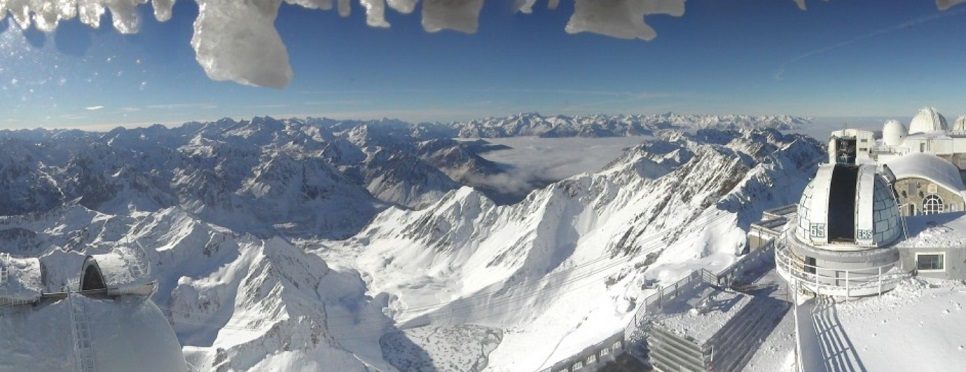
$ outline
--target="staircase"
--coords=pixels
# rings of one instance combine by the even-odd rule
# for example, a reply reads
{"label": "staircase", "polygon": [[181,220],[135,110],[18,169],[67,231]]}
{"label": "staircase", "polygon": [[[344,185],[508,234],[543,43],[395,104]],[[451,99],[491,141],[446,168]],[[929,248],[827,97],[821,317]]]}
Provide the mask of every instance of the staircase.
{"label": "staircase", "polygon": [[74,295],[68,295],[68,305],[70,309],[70,316],[72,327],[72,331],[74,338],[74,349],[76,372],[95,372],[96,370],[94,353],[92,339],[91,325],[84,306],[82,302],[77,302],[73,301]]}

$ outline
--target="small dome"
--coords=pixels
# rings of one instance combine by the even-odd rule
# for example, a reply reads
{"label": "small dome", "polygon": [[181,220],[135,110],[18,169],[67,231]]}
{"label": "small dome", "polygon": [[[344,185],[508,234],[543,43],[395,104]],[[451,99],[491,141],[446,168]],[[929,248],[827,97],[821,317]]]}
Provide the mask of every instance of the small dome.
{"label": "small dome", "polygon": [[953,130],[959,132],[966,132],[966,115],[964,115],[957,118],[954,124]]}
{"label": "small dome", "polygon": [[798,207],[798,224],[796,236],[801,242],[827,250],[852,251],[892,245],[901,237],[902,231],[900,216],[897,201],[891,187],[884,177],[876,172],[876,165],[823,164],[819,168],[815,177],[806,187]]}
{"label": "small dome", "polygon": [[909,134],[920,133],[927,133],[939,131],[947,131],[948,127],[946,119],[933,107],[927,107],[920,110],[914,117],[910,123],[909,130]]}
{"label": "small dome", "polygon": [[883,139],[886,145],[891,146],[897,146],[901,143],[903,138],[907,136],[908,132],[905,126],[896,120],[888,120],[883,127]]}

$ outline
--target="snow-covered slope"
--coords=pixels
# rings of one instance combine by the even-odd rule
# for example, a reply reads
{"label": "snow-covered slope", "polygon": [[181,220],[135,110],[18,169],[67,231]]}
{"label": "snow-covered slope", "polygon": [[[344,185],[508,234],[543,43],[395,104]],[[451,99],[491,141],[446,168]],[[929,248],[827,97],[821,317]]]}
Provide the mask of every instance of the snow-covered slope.
{"label": "snow-covered slope", "polygon": [[443,326],[470,323],[506,330],[501,343],[490,356],[490,367],[495,370],[538,370],[624,327],[643,295],[643,284],[651,279],[674,280],[692,267],[720,268],[732,262],[744,244],[744,229],[766,208],[794,202],[823,152],[814,141],[769,130],[734,132],[703,129],[692,135],[673,133],[632,150],[601,172],[576,176],[531,193],[522,203],[498,207],[477,191],[465,187],[452,192],[431,207],[416,211],[392,208],[378,215],[363,232],[348,241],[332,242],[318,253],[340,266],[360,268],[371,292],[390,294],[390,315],[405,328],[424,325]]}
{"label": "snow-covered slope", "polygon": [[171,323],[191,367],[206,370],[390,370],[425,364],[448,370],[536,370],[621,329],[646,293],[643,284],[674,279],[693,267],[719,268],[733,261],[744,240],[744,229],[766,208],[794,202],[823,152],[816,141],[767,129],[731,131],[663,129],[598,172],[577,175],[534,191],[516,205],[497,205],[479,191],[458,184],[459,173],[501,171],[477,155],[490,145],[478,141],[452,141],[452,125],[259,118],[249,122],[228,121],[94,133],[54,131],[6,132],[1,136],[18,145],[18,153],[0,151],[7,171],[0,185],[19,196],[29,184],[52,192],[35,203],[0,204],[0,250],[16,257],[43,257],[49,289],[70,285],[86,255],[105,253],[119,247],[142,246],[159,288],[152,298]]}
{"label": "snow-covered slope", "polygon": [[[18,247],[19,240],[0,241],[0,245],[6,250],[42,257],[50,283],[66,282],[80,270],[84,255],[136,244],[144,248],[159,287],[154,299],[173,326],[190,365],[201,370],[227,369],[240,370],[339,370],[392,369],[383,359],[378,345],[380,337],[394,328],[381,311],[385,300],[366,297],[364,284],[357,274],[331,270],[318,256],[307,254],[279,237],[265,240],[201,222],[186,212],[172,208],[129,216],[106,215],[74,204],[42,214],[0,218],[0,231],[19,230],[32,231],[42,247]],[[114,330],[120,337],[126,333],[122,330]],[[3,350],[20,350],[12,346]]]}
{"label": "snow-covered slope", "polygon": [[119,128],[104,134],[72,131],[24,131],[0,133],[0,183],[6,191],[0,195],[0,215],[45,211],[76,199],[87,208],[111,214],[127,214],[133,211],[154,211],[175,206],[190,211],[203,220],[261,236],[283,235],[350,236],[363,227],[375,213],[388,204],[420,208],[460,185],[446,174],[497,172],[497,166],[477,156],[474,145],[449,139],[450,132],[435,130],[433,125],[418,126],[389,120],[377,122],[256,118],[250,121],[223,120],[209,123],[191,123],[175,128],[155,127],[132,129]]}

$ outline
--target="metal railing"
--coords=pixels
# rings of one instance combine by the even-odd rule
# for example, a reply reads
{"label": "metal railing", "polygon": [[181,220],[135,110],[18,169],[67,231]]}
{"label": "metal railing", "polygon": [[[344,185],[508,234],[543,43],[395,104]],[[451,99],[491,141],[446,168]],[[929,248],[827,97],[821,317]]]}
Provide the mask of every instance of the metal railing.
{"label": "metal railing", "polygon": [[881,294],[885,290],[891,289],[897,283],[909,275],[898,269],[897,262],[859,269],[838,269],[818,266],[806,263],[805,260],[792,253],[785,242],[788,236],[779,238],[781,243],[776,246],[775,253],[776,266],[779,272],[787,280],[792,281],[800,288],[807,289],[817,294],[850,297],[854,294],[859,295]]}
{"label": "metal railing", "polygon": [[602,341],[588,347],[573,356],[559,362],[548,368],[543,369],[539,372],[551,372],[574,371],[580,370],[588,367],[609,362],[625,352],[625,345],[624,332],[622,331],[609,337]]}
{"label": "metal railing", "polygon": [[0,287],[5,286],[8,280],[9,273],[8,268],[10,259],[10,255],[7,253],[0,253]]}

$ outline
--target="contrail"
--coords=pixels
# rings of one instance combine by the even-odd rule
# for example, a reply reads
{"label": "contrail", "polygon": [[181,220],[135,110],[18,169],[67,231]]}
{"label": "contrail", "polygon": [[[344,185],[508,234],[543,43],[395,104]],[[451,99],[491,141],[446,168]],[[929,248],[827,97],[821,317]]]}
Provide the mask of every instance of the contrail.
{"label": "contrail", "polygon": [[906,21],[894,26],[877,30],[861,36],[825,47],[813,50],[797,56],[783,63],[773,77],[777,80],[782,80],[785,72],[788,67],[805,59],[864,41],[879,36],[914,27],[940,19],[962,14],[966,12],[966,8],[950,12],[919,17]]}

